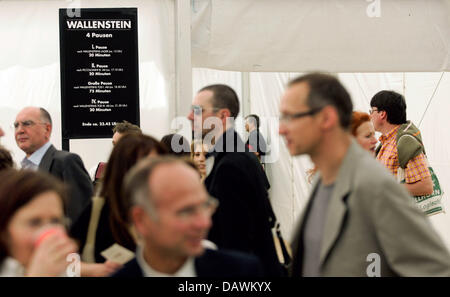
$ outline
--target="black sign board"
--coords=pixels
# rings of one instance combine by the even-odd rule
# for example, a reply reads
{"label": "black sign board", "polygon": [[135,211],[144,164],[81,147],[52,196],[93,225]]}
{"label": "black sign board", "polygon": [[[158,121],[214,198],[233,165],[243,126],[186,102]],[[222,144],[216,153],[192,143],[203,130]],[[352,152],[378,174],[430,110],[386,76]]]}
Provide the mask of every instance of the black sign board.
{"label": "black sign board", "polygon": [[96,138],[110,138],[115,124],[124,120],[139,125],[139,97],[137,23],[137,8],[82,8],[74,12],[74,9],[59,9],[60,35],[62,133],[63,143],[67,144],[69,139]]}

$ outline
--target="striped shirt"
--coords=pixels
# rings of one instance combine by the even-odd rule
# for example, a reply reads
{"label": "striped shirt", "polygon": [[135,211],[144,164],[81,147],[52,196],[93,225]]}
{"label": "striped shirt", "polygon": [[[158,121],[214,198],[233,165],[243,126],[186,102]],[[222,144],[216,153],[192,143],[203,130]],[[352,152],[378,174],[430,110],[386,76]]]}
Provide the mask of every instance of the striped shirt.
{"label": "striped shirt", "polygon": [[[398,157],[396,136],[400,126],[398,126],[385,135],[382,135],[379,139],[382,145],[382,147],[377,156],[377,160],[378,160],[396,177],[399,166],[399,162]],[[409,161],[405,169],[405,183],[414,183],[423,179],[431,176],[428,167],[427,161],[425,155],[422,153],[417,156]]]}

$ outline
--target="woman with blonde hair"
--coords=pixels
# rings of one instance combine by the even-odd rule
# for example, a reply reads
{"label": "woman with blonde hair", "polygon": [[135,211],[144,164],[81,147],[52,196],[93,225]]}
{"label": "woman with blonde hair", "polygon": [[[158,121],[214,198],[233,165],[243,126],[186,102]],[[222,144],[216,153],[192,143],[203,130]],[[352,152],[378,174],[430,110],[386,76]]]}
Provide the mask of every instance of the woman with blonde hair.
{"label": "woman with blonde hair", "polygon": [[200,140],[193,140],[191,144],[191,159],[195,164],[200,174],[202,182],[205,180],[206,176],[206,155],[208,151],[208,146],[205,144]]}

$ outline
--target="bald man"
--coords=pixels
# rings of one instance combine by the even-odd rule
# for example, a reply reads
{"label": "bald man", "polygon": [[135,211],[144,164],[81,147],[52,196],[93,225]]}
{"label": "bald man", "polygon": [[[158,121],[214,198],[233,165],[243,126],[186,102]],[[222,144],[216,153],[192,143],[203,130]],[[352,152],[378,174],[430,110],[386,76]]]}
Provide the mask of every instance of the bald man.
{"label": "bald man", "polygon": [[67,205],[66,213],[72,222],[76,220],[83,209],[87,205],[91,198],[93,191],[92,183],[81,159],[78,155],[68,152],[58,150],[49,142],[52,130],[52,121],[50,115],[45,109],[37,107],[26,107],[19,112],[14,123],[16,143],[21,150],[25,152],[26,156],[21,163],[21,167],[25,169],[38,170],[47,172],[59,178],[68,185],[68,189],[70,199]]}
{"label": "bald man", "polygon": [[162,157],[154,159],[146,159],[137,164],[127,175],[124,182],[128,209],[132,223],[141,240],[136,251],[136,258],[125,265],[123,269],[117,272],[114,276],[119,277],[160,277],[164,276],[183,277],[257,277],[262,275],[262,265],[256,257],[237,252],[225,251],[219,251],[205,248],[204,241],[212,224],[211,217],[217,206],[217,201],[209,196],[195,169],[177,158],[171,157]]}

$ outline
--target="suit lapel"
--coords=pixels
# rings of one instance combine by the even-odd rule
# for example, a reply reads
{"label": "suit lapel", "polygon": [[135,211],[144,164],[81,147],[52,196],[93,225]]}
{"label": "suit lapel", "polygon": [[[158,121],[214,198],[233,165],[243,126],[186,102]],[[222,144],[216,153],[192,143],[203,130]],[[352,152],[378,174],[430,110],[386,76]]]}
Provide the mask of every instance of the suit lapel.
{"label": "suit lapel", "polygon": [[51,145],[46,152],[43,157],[39,165],[39,170],[47,172],[51,171],[50,170],[50,169],[54,155],[55,151],[56,153],[56,148],[52,145]]}
{"label": "suit lapel", "polygon": [[296,277],[300,277],[302,274],[303,263],[304,237],[304,232],[306,220],[308,218],[311,208],[314,196],[318,186],[320,179],[321,179],[319,174],[316,174],[313,180],[310,194],[307,201],[308,201],[304,210],[300,216],[299,221],[298,219],[299,224],[294,234],[296,234],[293,240],[291,245],[293,248],[293,264],[291,270],[291,276]]}
{"label": "suit lapel", "polygon": [[348,210],[346,202],[347,197],[350,195],[354,171],[360,149],[358,150],[358,145],[353,139],[350,146],[339,170],[336,182],[328,208],[326,220],[322,240],[320,256],[320,265],[322,267],[328,255],[336,242],[337,241],[344,226],[347,213]]}

